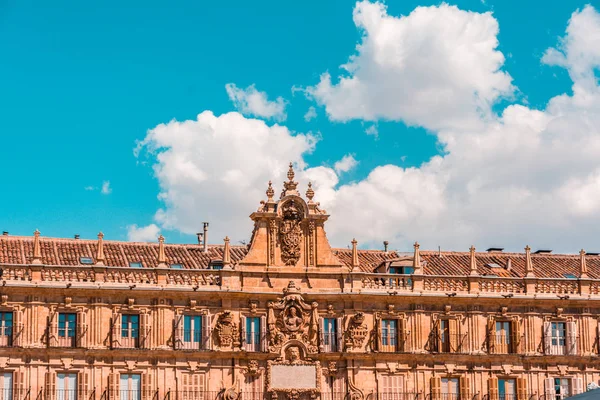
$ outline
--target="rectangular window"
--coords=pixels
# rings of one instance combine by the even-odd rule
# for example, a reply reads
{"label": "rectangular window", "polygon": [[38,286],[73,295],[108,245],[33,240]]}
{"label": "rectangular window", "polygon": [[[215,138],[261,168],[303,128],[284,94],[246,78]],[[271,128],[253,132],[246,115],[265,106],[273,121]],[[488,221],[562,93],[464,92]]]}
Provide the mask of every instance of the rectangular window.
{"label": "rectangular window", "polygon": [[76,313],[59,313],[58,320],[58,340],[59,346],[64,347],[75,347],[76,331]]}
{"label": "rectangular window", "polygon": [[0,373],[0,393],[2,400],[13,400],[13,374],[10,372]]}
{"label": "rectangular window", "polygon": [[449,324],[450,326],[450,321],[446,319],[442,319],[441,321],[440,319],[440,347],[439,351],[442,352],[450,352],[450,329]]}
{"label": "rectangular window", "polygon": [[511,339],[511,323],[508,321],[496,321],[496,334],[495,351],[496,353],[505,354],[509,353],[511,349],[510,341]]}
{"label": "rectangular window", "polygon": [[569,378],[554,378],[555,400],[560,400],[565,399],[571,395],[571,387],[570,383],[571,383]]}
{"label": "rectangular window", "polygon": [[0,312],[0,347],[5,347],[13,345],[12,344],[13,326],[13,312]]}
{"label": "rectangular window", "polygon": [[139,315],[133,314],[123,314],[121,318],[122,322],[121,327],[121,347],[128,348],[134,348],[138,347],[139,329]]}
{"label": "rectangular window", "polygon": [[201,341],[202,335],[202,320],[201,316],[197,315],[185,315],[183,319],[184,327],[183,335],[184,347],[186,349],[199,349]]}
{"label": "rectangular window", "polygon": [[516,379],[498,379],[498,388],[499,400],[517,400],[517,396]]}
{"label": "rectangular window", "polygon": [[77,400],[77,378],[76,374],[59,373],[57,374],[56,387],[57,392],[56,395],[56,400]]}
{"label": "rectangular window", "polygon": [[141,375],[137,374],[120,374],[119,393],[119,400],[141,400]]}
{"label": "rectangular window", "polygon": [[258,317],[246,317],[246,351],[254,351],[256,352],[261,351],[261,342],[260,337],[261,333],[260,318]]}
{"label": "rectangular window", "polygon": [[334,318],[323,318],[323,341],[324,351],[329,352],[337,352],[337,320]]}
{"label": "rectangular window", "polygon": [[459,389],[459,378],[441,378],[441,394],[443,400],[460,400]]}
{"label": "rectangular window", "polygon": [[143,267],[142,262],[130,262],[129,265],[132,268],[141,268]]}
{"label": "rectangular window", "polygon": [[550,322],[550,354],[555,355],[562,355],[566,354],[567,327],[567,324],[564,322]]}
{"label": "rectangular window", "polygon": [[398,321],[394,319],[381,319],[381,337],[382,351],[391,352],[397,351],[398,330]]}

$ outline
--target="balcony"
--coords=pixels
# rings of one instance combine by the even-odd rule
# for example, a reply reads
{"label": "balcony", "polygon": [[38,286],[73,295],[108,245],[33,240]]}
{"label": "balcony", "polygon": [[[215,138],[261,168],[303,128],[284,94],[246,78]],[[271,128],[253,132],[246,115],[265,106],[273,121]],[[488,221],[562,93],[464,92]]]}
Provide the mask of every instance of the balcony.
{"label": "balcony", "polygon": [[424,393],[406,392],[378,392],[378,400],[424,400]]}
{"label": "balcony", "polygon": [[55,399],[53,400],[77,400],[78,396],[77,390],[75,389],[60,389],[56,390]]}
{"label": "balcony", "polygon": [[120,348],[127,349],[134,349],[139,348],[139,338],[137,337],[133,337],[127,336],[129,337],[123,337],[119,338],[119,343],[118,347]]}
{"label": "balcony", "polygon": [[321,338],[322,352],[337,352],[341,350],[338,350],[338,338],[336,333],[322,333]]}
{"label": "balcony", "polygon": [[199,350],[203,349],[203,341],[202,332],[197,330],[184,330],[180,335],[176,342],[176,350]]}
{"label": "balcony", "polygon": [[521,335],[518,339],[511,335],[508,335],[504,333],[496,333],[494,334],[490,334],[488,338],[488,348],[490,354],[519,354],[523,353],[523,345],[525,342],[525,336]]}
{"label": "balcony", "polygon": [[[76,337],[74,336],[60,336],[60,333],[56,341],[56,346],[54,347],[76,347]],[[65,400],[73,400],[69,398]]]}
{"label": "balcony", "polygon": [[379,337],[379,352],[396,353],[402,353],[411,352],[410,343],[408,339],[410,332],[403,332],[398,334],[396,340],[396,336],[388,337]]}
{"label": "balcony", "polygon": [[440,335],[433,333],[430,337],[425,347],[426,350],[435,353],[463,353],[466,349],[464,345],[468,334],[453,334],[445,333]]}
{"label": "balcony", "polygon": [[[217,400],[222,395],[223,391],[204,391],[184,390],[179,391],[168,391],[165,397],[165,400]],[[257,394],[252,393],[255,397],[244,397],[245,393],[242,393],[238,399],[239,400],[263,400],[263,393],[259,392],[260,396]]]}
{"label": "balcony", "polygon": [[13,331],[12,327],[7,327],[4,326],[0,327],[0,347],[11,347],[13,344]]}
{"label": "balcony", "polygon": [[246,332],[245,337],[244,349],[249,352],[262,352],[262,342],[267,338],[261,338],[261,334],[256,332]]}

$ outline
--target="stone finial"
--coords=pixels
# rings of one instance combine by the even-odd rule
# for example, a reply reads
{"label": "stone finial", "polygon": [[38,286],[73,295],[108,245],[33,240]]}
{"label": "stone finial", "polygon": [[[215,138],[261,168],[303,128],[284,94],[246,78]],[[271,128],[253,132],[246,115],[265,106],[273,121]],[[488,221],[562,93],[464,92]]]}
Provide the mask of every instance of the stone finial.
{"label": "stone finial", "polygon": [[315,193],[313,189],[312,188],[312,184],[310,181],[308,184],[308,188],[306,192],[306,197],[307,197],[309,201],[307,202],[311,203]]}
{"label": "stone finial", "polygon": [[272,183],[270,180],[268,183],[268,187],[266,191],[266,196],[267,194],[268,201],[273,201],[273,197],[275,193],[273,187],[272,188]]}
{"label": "stone finial", "polygon": [[533,266],[531,258],[531,250],[530,246],[527,245],[525,248],[526,260],[526,277],[535,277]]}
{"label": "stone finial", "polygon": [[477,265],[475,251],[476,250],[474,246],[472,245],[470,248],[470,275],[478,275]]}
{"label": "stone finial", "polygon": [[586,259],[585,257],[586,253],[584,249],[581,249],[579,255],[580,253],[580,278],[586,278],[588,277],[587,272],[587,268]]}
{"label": "stone finial", "polygon": [[97,248],[96,259],[96,265],[104,265],[105,257],[103,247],[103,238],[104,236],[102,232],[99,232],[97,236],[98,238]]}
{"label": "stone finial", "polygon": [[166,258],[164,246],[164,242],[165,240],[162,234],[161,234],[158,239],[159,245],[158,258],[157,260],[159,264],[159,267],[162,267],[166,266]]}
{"label": "stone finial", "polygon": [[287,175],[289,181],[292,182],[295,176],[295,173],[293,169],[293,165],[291,161],[289,164],[289,167]]}
{"label": "stone finial", "polygon": [[413,264],[414,274],[420,274],[422,273],[421,268],[420,251],[419,250],[420,246],[418,242],[415,242],[413,246],[414,248]]}
{"label": "stone finial", "polygon": [[223,260],[223,267],[225,268],[229,268],[231,263],[230,248],[230,241],[229,237],[226,236],[224,239]]}
{"label": "stone finial", "polygon": [[352,270],[360,265],[359,258],[358,259],[357,243],[358,243],[354,237],[352,241],[351,240],[352,248],[352,257],[351,266]]}
{"label": "stone finial", "polygon": [[37,228],[34,233],[34,240],[33,257],[32,264],[41,264],[42,262],[41,250],[40,241],[39,236],[40,238],[40,232]]}
{"label": "stone finial", "polygon": [[288,181],[284,183],[284,190],[282,191],[281,198],[282,198],[289,195],[298,195],[298,193],[296,189],[298,184],[298,183],[293,181],[294,177],[295,177],[295,173],[293,169],[293,165],[290,161],[289,168],[287,175]]}

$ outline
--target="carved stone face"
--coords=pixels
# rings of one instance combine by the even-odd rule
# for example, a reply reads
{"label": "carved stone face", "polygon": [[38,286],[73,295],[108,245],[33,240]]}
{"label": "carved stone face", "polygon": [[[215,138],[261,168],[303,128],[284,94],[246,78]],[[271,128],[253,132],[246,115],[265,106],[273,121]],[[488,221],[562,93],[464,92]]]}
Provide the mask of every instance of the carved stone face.
{"label": "carved stone face", "polygon": [[287,349],[286,354],[287,352],[287,358],[289,362],[293,363],[300,360],[300,352],[299,348],[294,346]]}

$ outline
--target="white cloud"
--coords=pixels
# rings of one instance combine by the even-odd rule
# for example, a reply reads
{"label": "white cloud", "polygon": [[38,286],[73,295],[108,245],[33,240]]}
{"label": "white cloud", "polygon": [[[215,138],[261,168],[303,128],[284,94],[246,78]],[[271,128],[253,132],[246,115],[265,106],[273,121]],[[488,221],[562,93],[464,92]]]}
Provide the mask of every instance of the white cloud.
{"label": "white cloud", "polygon": [[160,233],[160,228],[156,224],[152,224],[145,226],[138,226],[134,224],[127,227],[127,237],[129,241],[138,242],[153,242],[157,240]]}
{"label": "white cloud", "polygon": [[344,246],[355,236],[363,244],[380,245],[381,240],[389,240],[394,248],[409,249],[414,240],[422,241],[423,247],[464,250],[473,243],[480,247],[496,245],[519,251],[526,244],[572,252],[582,247],[598,251],[597,228],[600,224],[600,208],[595,200],[600,193],[600,86],[591,77],[599,66],[594,37],[600,28],[599,15],[591,6],[574,13],[558,50],[548,50],[543,62],[566,67],[573,79],[573,95],[562,94],[551,99],[544,111],[511,104],[498,117],[490,112],[490,104],[513,91],[508,73],[500,71],[504,57],[496,50],[498,25],[491,14],[470,13],[445,5],[417,9],[406,18],[389,17],[381,5],[360,2],[355,9],[355,22],[365,32],[357,54],[347,63],[350,74],[334,85],[325,78],[311,90],[314,97],[323,104],[332,120],[360,119],[364,121],[401,120],[430,129],[436,134],[445,153],[414,169],[390,165],[378,166],[362,181],[341,185],[335,168],[306,166],[303,159],[316,145],[312,135],[293,135],[287,128],[244,117],[237,113],[215,116],[209,112],[201,113],[196,121],[172,122],[152,128],[137,149],[146,149],[152,156],[165,207],[156,214],[159,225],[195,234],[204,219],[210,221],[215,243],[226,234],[247,240],[252,228],[248,214],[264,196],[267,181],[272,179],[278,191],[290,160],[297,164],[301,191],[309,179],[314,183],[316,198],[332,215],[326,229],[333,245]]}
{"label": "white cloud", "polygon": [[269,101],[266,93],[258,91],[253,84],[244,89],[238,88],[235,84],[230,83],[225,85],[228,96],[238,110],[242,114],[280,121],[284,121],[286,117],[285,109],[286,103],[282,97],[278,97],[275,101]]}
{"label": "white cloud", "polygon": [[101,193],[105,195],[107,195],[111,193],[112,192],[112,188],[110,186],[110,181],[103,181],[101,189]]}
{"label": "white cloud", "polygon": [[334,169],[338,174],[340,173],[347,172],[354,168],[358,163],[357,161],[352,154],[349,154],[344,156],[341,160],[337,161],[334,165]]}
{"label": "white cloud", "polygon": [[83,190],[90,191],[94,191],[96,188],[93,186],[87,186],[83,188],[85,189]]}
{"label": "white cloud", "polygon": [[317,117],[316,109],[314,106],[310,106],[304,116],[304,120],[308,122],[309,121]]}
{"label": "white cloud", "polygon": [[399,17],[388,15],[385,5],[363,1],[358,3],[354,10],[354,23],[363,33],[362,41],[357,47],[357,51],[342,68],[346,71],[334,80],[329,73],[323,73],[319,84],[306,90],[326,109],[331,120],[342,121],[357,119],[373,121],[381,119],[401,120],[410,125],[418,125],[433,130],[453,128],[465,129],[481,126],[480,119],[491,116],[490,106],[502,96],[510,96],[513,92],[510,75],[500,70],[505,58],[497,49],[498,24],[490,12],[482,14],[460,10],[456,7],[442,4],[438,7],[418,7],[407,16]]}
{"label": "white cloud", "polygon": [[368,135],[371,135],[376,137],[374,138],[378,138],[378,130],[377,125],[373,124],[372,124],[365,129],[365,133]]}

